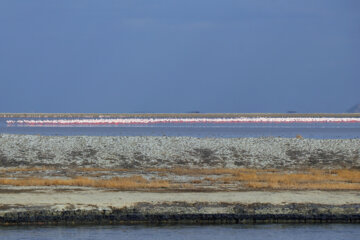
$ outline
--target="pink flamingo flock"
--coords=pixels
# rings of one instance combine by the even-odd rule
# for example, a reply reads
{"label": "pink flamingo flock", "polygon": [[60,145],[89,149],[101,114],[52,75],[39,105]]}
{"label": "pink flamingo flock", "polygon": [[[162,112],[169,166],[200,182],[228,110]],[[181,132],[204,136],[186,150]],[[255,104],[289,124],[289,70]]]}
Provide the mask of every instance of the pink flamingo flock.
{"label": "pink flamingo flock", "polygon": [[144,124],[175,123],[210,123],[214,124],[221,123],[360,123],[360,118],[342,118],[320,117],[288,117],[284,118],[276,117],[243,117],[239,118],[119,118],[109,119],[105,118],[91,119],[62,119],[40,120],[29,120],[25,119],[17,120],[7,120],[7,124],[10,126],[18,125],[25,126],[43,126],[86,125],[115,125]]}

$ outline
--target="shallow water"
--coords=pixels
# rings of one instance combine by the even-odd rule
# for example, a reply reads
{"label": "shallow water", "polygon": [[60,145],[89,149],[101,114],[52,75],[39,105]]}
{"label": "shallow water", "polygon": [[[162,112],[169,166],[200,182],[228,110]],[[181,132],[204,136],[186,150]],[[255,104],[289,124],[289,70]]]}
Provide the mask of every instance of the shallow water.
{"label": "shallow water", "polygon": [[46,126],[40,127],[18,126],[8,126],[5,121],[10,119],[0,119],[0,133],[17,134],[29,134],[52,135],[66,136],[75,135],[104,136],[180,136],[203,137],[222,137],[226,138],[249,137],[294,137],[299,134],[306,138],[327,138],[331,139],[344,138],[360,138],[360,123],[281,123],[238,123],[216,124],[190,123],[186,124],[182,123],[164,124],[134,125],[91,126]]}
{"label": "shallow water", "polygon": [[360,239],[360,226],[354,224],[302,225],[272,224],[270,225],[184,225],[162,226],[74,226],[57,226],[37,227],[32,226],[10,227],[0,227],[0,239],[5,239],[9,240],[16,239],[35,239],[39,240],[44,239],[152,239],[156,240],[167,239],[207,239],[218,239],[222,240],[243,239],[249,240],[260,239],[272,240],[293,239],[312,239],[323,240]]}

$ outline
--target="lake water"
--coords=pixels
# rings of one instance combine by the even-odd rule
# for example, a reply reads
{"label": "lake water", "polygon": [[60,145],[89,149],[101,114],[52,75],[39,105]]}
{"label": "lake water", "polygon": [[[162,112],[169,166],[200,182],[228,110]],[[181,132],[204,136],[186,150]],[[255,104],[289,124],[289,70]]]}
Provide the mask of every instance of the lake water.
{"label": "lake water", "polygon": [[27,239],[33,240],[52,239],[79,239],[83,240],[88,239],[131,239],[170,240],[190,239],[219,240],[245,239],[248,240],[262,239],[271,240],[293,239],[291,240],[304,239],[329,240],[345,240],[360,239],[360,225],[343,224],[303,225],[270,224],[268,225],[184,225],[162,226],[87,226],[57,226],[35,227],[30,226],[14,227],[0,227],[0,239],[12,240]]}
{"label": "lake water", "polygon": [[10,119],[0,119],[0,133],[17,134],[29,134],[52,135],[66,136],[75,135],[106,136],[180,136],[203,137],[223,137],[227,138],[248,137],[266,137],[270,136],[277,137],[294,137],[299,134],[306,138],[360,138],[360,123],[229,123],[223,124],[185,123],[157,124],[117,125],[95,126],[78,125],[76,126],[47,126],[37,127],[21,126],[17,125],[13,126],[8,126],[5,121]]}

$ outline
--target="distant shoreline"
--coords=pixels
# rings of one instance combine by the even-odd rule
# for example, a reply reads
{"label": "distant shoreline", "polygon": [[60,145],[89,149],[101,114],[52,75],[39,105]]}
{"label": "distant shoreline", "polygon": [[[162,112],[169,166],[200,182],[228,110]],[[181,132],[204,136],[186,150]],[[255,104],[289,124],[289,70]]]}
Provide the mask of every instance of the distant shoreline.
{"label": "distant shoreline", "polygon": [[0,113],[0,118],[195,118],[224,118],[253,117],[340,117],[360,117],[360,113]]}

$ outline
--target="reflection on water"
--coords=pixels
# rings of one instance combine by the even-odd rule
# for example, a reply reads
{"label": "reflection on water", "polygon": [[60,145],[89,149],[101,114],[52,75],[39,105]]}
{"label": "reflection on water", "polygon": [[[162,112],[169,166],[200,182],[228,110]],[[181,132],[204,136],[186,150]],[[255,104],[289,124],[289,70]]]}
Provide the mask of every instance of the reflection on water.
{"label": "reflection on water", "polygon": [[203,137],[227,137],[231,138],[242,137],[265,137],[269,136],[278,137],[294,137],[299,134],[306,138],[360,138],[360,123],[288,123],[284,124],[274,123],[238,123],[216,124],[190,123],[155,124],[147,125],[129,125],[95,126],[68,126],[52,127],[54,126],[42,127],[8,126],[5,119],[0,119],[0,133],[19,134],[61,135],[59,136],[81,135],[104,136],[180,136]]}
{"label": "reflection on water", "polygon": [[157,239],[205,239],[218,239],[222,240],[243,239],[251,240],[258,239],[274,240],[289,239],[310,239],[323,240],[360,239],[360,226],[355,224],[305,225],[293,225],[279,224],[277,225],[212,225],[194,226],[188,225],[160,226],[66,226],[34,227],[30,226],[26,227],[0,227],[0,238],[9,240],[16,239],[32,239],[36,240],[47,239]]}

